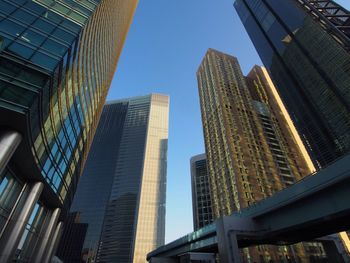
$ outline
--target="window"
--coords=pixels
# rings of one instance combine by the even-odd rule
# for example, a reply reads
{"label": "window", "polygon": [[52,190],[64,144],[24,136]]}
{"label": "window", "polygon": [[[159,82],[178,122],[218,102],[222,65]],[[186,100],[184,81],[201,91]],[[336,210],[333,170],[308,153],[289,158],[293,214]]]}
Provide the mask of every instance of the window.
{"label": "window", "polygon": [[52,71],[55,69],[57,64],[58,64],[58,60],[55,59],[50,57],[50,56],[44,54],[40,52],[36,52],[36,53],[31,59],[32,62],[36,64],[37,64],[45,69]]}
{"label": "window", "polygon": [[47,39],[43,45],[41,47],[52,53],[61,57],[67,51],[67,47],[57,42],[50,39]]}
{"label": "window", "polygon": [[4,32],[12,36],[18,36],[23,32],[25,28],[22,26],[14,22],[7,19],[0,22],[0,31]]}
{"label": "window", "polygon": [[57,29],[53,32],[52,36],[53,36],[62,41],[64,41],[68,43],[72,43],[74,41],[75,37],[75,36],[71,34],[66,31],[59,28],[55,28]]}
{"label": "window", "polygon": [[28,29],[22,34],[21,39],[36,46],[40,46],[43,42],[45,39],[46,38],[42,35],[32,30]]}
{"label": "window", "polygon": [[31,48],[16,42],[9,46],[8,50],[14,53],[15,54],[20,56],[26,59],[29,59],[32,55],[34,52],[35,51]]}
{"label": "window", "polygon": [[0,53],[2,51],[4,47],[3,48],[4,44],[4,39],[1,35],[0,37]]}
{"label": "window", "polygon": [[23,23],[27,24],[31,24],[37,17],[30,14],[20,9],[19,9],[10,16],[14,18],[15,18]]}
{"label": "window", "polygon": [[42,19],[39,18],[38,21],[37,19],[33,25],[34,26],[40,30],[46,33],[50,34],[53,30],[55,27],[55,26],[47,22]]}
{"label": "window", "polygon": [[3,1],[0,1],[0,12],[1,12],[8,15],[9,14],[15,10],[17,8],[15,7],[12,5],[10,5],[10,4]]}

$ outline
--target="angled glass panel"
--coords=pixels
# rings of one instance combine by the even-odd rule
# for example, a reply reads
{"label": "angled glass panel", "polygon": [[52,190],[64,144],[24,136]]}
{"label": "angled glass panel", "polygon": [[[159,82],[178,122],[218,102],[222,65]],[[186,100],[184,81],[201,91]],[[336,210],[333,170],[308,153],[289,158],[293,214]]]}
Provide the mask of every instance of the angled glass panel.
{"label": "angled glass panel", "polygon": [[56,67],[59,61],[49,56],[38,51],[37,51],[33,57],[31,59],[32,62],[44,68],[45,69],[53,71]]}
{"label": "angled glass panel", "polygon": [[26,59],[28,59],[33,55],[34,51],[33,49],[18,42],[15,42],[8,47],[8,51],[10,51],[17,55],[22,57]]}
{"label": "angled glass panel", "polygon": [[9,3],[8,3],[1,1],[0,4],[0,13],[3,13],[8,15],[9,14],[13,12],[16,8],[16,7],[12,5]]}
{"label": "angled glass panel", "polygon": [[11,13],[11,17],[12,17],[18,20],[23,23],[27,24],[31,24],[37,17],[31,14],[20,9],[17,9],[12,15]]}
{"label": "angled glass panel", "polygon": [[0,31],[4,32],[12,36],[19,36],[25,29],[25,27],[18,24],[14,22],[7,19],[0,22]]}
{"label": "angled glass panel", "polygon": [[49,39],[48,38],[42,46],[42,48],[43,48],[49,51],[49,52],[59,56],[60,58],[63,54],[64,55],[68,48],[65,46],[56,42],[56,41]]}
{"label": "angled glass panel", "polygon": [[36,46],[40,46],[44,41],[45,40],[45,36],[39,33],[29,29],[22,34],[21,39],[27,42],[28,43],[32,44]]}
{"label": "angled glass panel", "polygon": [[53,30],[55,27],[54,25],[47,22],[40,18],[38,20],[37,19],[33,25],[34,26],[38,29],[48,34],[50,34]]}

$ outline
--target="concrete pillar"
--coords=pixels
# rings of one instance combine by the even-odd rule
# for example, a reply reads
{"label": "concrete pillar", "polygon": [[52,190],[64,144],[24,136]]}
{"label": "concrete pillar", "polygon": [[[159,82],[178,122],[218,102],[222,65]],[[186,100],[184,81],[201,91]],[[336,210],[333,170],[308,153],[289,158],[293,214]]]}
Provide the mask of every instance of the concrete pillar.
{"label": "concrete pillar", "polygon": [[63,226],[63,222],[59,222],[56,227],[54,234],[46,250],[47,251],[43,261],[43,263],[50,263],[52,257],[56,251],[59,241],[61,237]]}
{"label": "concrete pillar", "polygon": [[25,186],[28,190],[28,194],[22,197],[27,198],[22,202],[20,202],[18,207],[16,207],[16,213],[9,224],[8,224],[0,241],[0,262],[12,262],[14,255],[24,231],[27,223],[33,211],[35,205],[39,199],[40,196],[43,189],[43,183],[39,182],[30,185]]}
{"label": "concrete pillar", "polygon": [[238,247],[237,236],[234,231],[230,230],[226,223],[227,218],[225,217],[218,219],[216,222],[217,227],[218,249],[219,252],[220,262],[227,263],[241,263],[240,252]]}
{"label": "concrete pillar", "polygon": [[4,131],[0,131],[0,174],[3,174],[2,173],[19,145],[22,139],[22,137],[18,132],[11,130],[2,130]]}
{"label": "concrete pillar", "polygon": [[218,247],[220,259],[220,262],[227,263],[241,263],[241,256],[240,251],[238,245],[238,238],[244,236],[250,236],[251,238],[255,238],[259,237],[260,227],[250,218],[239,217],[234,215],[229,216],[225,216],[221,218],[216,221],[217,229]]}
{"label": "concrete pillar", "polygon": [[50,242],[53,237],[54,236],[57,223],[60,214],[60,210],[61,209],[58,208],[54,209],[43,228],[41,232],[42,234],[39,242],[36,247],[33,257],[33,259],[31,262],[39,263],[43,263],[44,259],[47,254],[47,250],[49,246]]}

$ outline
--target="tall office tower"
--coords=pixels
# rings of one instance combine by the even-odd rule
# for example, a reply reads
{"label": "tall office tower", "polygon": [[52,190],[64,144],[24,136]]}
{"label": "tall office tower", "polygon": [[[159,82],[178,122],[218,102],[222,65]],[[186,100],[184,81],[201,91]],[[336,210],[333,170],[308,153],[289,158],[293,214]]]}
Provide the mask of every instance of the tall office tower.
{"label": "tall office tower", "polygon": [[[208,166],[209,179],[214,217],[218,218],[232,213],[255,203],[290,185],[311,173],[313,166],[289,117],[281,102],[265,68],[254,67],[247,77],[243,76],[237,58],[209,49],[202,62],[197,73],[202,117]],[[261,246],[254,248],[244,249],[241,254],[245,262],[261,262],[261,260],[279,262],[283,259],[293,258],[308,263],[308,256],[323,259],[325,255],[322,245],[306,243],[287,247],[279,247]]]}
{"label": "tall office tower", "polygon": [[350,58],[350,13],[333,1],[290,0],[279,1],[263,0],[236,0],[234,5],[265,66],[268,70],[301,136],[316,167],[321,168],[350,151],[350,98],[349,94],[350,72],[349,68]]}
{"label": "tall office tower", "polygon": [[191,173],[192,197],[193,219],[194,230],[197,230],[213,222],[213,216],[209,184],[209,178],[207,168],[207,163],[205,154],[200,154],[192,157],[190,161]]}
{"label": "tall office tower", "polygon": [[[110,102],[104,107],[88,159],[74,199],[71,211],[80,213],[80,222],[89,224],[83,248],[82,255],[84,262],[112,262],[125,263],[129,262],[138,263],[145,262],[147,253],[164,244],[165,232],[165,204],[166,182],[168,123],[169,97],[164,95],[153,94],[151,95]],[[60,242],[65,244],[65,239]]]}
{"label": "tall office tower", "polygon": [[83,263],[81,256],[81,253],[86,234],[88,226],[88,224],[80,222],[80,213],[70,213],[64,223],[64,228],[61,240],[62,239],[66,242],[60,242],[57,250],[58,254],[57,255],[59,259],[66,263]]}
{"label": "tall office tower", "polygon": [[116,65],[138,0],[83,0],[79,1],[63,0],[0,0],[0,212],[0,262],[10,262],[14,257],[21,262],[48,262],[55,247],[61,232],[62,223],[70,206],[82,168],[84,164]]}

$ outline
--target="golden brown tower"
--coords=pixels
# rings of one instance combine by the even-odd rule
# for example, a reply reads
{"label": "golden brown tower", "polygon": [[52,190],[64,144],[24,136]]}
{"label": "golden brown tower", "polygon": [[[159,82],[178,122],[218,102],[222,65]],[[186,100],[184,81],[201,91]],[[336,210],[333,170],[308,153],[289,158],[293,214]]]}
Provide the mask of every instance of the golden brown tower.
{"label": "golden brown tower", "polygon": [[[255,66],[245,78],[240,68],[238,61],[235,57],[213,50],[209,49],[202,62],[197,73],[206,150],[214,216],[217,218],[234,212],[251,205],[294,183],[314,171],[314,169],[302,143],[265,69]],[[271,248],[267,246],[260,246],[255,249],[244,249],[244,258],[259,261],[262,256],[266,260],[280,260],[280,257],[286,258],[295,256],[303,258],[310,244],[289,247]],[[325,257],[321,245],[316,256]]]}

